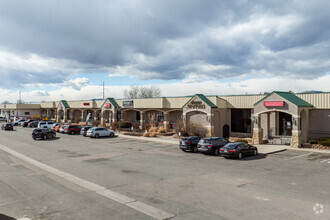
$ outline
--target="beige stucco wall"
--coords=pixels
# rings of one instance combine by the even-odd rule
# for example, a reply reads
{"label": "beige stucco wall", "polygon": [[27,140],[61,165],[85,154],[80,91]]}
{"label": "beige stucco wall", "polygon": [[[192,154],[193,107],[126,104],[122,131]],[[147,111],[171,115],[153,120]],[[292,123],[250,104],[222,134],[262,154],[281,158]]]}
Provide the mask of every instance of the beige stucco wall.
{"label": "beige stucco wall", "polygon": [[40,107],[43,108],[56,108],[57,107],[56,102],[42,102],[44,103],[40,103]]}
{"label": "beige stucco wall", "polygon": [[179,120],[181,120],[182,112],[183,111],[176,111],[172,112],[169,112],[169,123],[175,123]]}
{"label": "beige stucco wall", "polygon": [[330,109],[322,110],[314,109],[309,111],[309,121],[308,138],[315,138],[326,137],[330,137]]}

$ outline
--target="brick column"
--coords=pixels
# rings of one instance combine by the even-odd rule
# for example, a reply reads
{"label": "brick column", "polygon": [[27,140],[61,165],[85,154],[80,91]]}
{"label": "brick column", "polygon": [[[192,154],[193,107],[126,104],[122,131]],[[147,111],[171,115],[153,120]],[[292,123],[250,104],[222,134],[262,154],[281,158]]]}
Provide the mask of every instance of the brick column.
{"label": "brick column", "polygon": [[164,120],[163,125],[165,129],[169,129],[169,112],[164,112]]}
{"label": "brick column", "polygon": [[144,112],[142,111],[140,111],[140,129],[143,129],[144,123]]}
{"label": "brick column", "polygon": [[261,116],[260,114],[258,115],[254,115],[253,119],[254,119],[253,137],[253,141],[252,139],[253,144],[262,144],[262,137],[261,120]]}

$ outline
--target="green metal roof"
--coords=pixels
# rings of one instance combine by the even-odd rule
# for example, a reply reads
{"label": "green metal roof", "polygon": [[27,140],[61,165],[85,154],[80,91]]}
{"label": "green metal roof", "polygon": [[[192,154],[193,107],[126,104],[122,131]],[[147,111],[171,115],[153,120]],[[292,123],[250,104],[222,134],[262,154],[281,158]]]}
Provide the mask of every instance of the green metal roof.
{"label": "green metal roof", "polygon": [[70,107],[67,102],[66,100],[61,100],[61,101],[63,104],[65,108],[70,108]]}
{"label": "green metal roof", "polygon": [[254,104],[255,105],[256,105],[261,102],[265,99],[271,95],[275,93],[276,94],[280,96],[289,101],[295,105],[297,105],[299,107],[313,107],[313,105],[305,101],[294,94],[295,93],[289,92],[273,91],[273,92],[269,94]]}
{"label": "green metal roof", "polygon": [[197,96],[198,97],[208,105],[212,108],[218,108],[217,106],[206,97],[202,94],[196,94],[185,104],[184,105],[184,106],[188,104],[193,98]]}
{"label": "green metal roof", "polygon": [[120,108],[120,107],[117,102],[116,102],[114,98],[107,98],[107,101],[108,99],[110,103],[116,108]]}

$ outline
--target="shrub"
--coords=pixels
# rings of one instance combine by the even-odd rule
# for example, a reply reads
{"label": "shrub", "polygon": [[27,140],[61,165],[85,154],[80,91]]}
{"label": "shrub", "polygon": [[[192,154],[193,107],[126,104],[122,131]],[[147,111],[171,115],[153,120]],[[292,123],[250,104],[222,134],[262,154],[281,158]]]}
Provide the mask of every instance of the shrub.
{"label": "shrub", "polygon": [[111,129],[113,130],[117,130],[118,128],[118,122],[112,122],[111,125]]}
{"label": "shrub", "polygon": [[143,137],[149,137],[151,135],[148,133],[143,133]]}
{"label": "shrub", "polygon": [[328,137],[323,137],[321,138],[320,139],[319,137],[318,142],[323,141],[330,141],[330,138]]}
{"label": "shrub", "polygon": [[92,124],[92,126],[99,126],[100,125],[100,121],[93,121]]}
{"label": "shrub", "polygon": [[138,122],[133,122],[132,125],[133,129],[138,129],[140,125]]}
{"label": "shrub", "polygon": [[330,147],[330,139],[326,139],[324,140],[318,141],[318,143],[324,146],[326,146]]}
{"label": "shrub", "polygon": [[150,135],[150,137],[157,137],[157,133],[155,132],[151,132]]}
{"label": "shrub", "polygon": [[198,136],[205,137],[207,135],[208,131],[205,127],[205,126],[199,124],[193,123],[191,123],[187,125],[187,131],[188,135],[193,136]]}
{"label": "shrub", "polygon": [[157,128],[155,127],[150,127],[149,130],[149,132],[157,132]]}
{"label": "shrub", "polygon": [[166,129],[162,127],[160,127],[157,132],[160,133],[166,133]]}
{"label": "shrub", "polygon": [[150,123],[143,123],[142,129],[145,130],[150,130],[148,129],[152,126],[151,125]]}
{"label": "shrub", "polygon": [[318,144],[318,141],[313,139],[312,139],[307,142],[310,144]]}
{"label": "shrub", "polygon": [[184,124],[182,120],[178,120],[173,127],[174,128],[174,132],[178,135],[180,131],[181,135],[182,136],[188,136],[188,131],[187,133],[185,126],[184,128]]}
{"label": "shrub", "polygon": [[130,121],[121,121],[120,124],[120,128],[131,128],[132,126],[132,122]]}
{"label": "shrub", "polygon": [[248,140],[243,139],[239,139],[235,141],[238,142],[248,143]]}

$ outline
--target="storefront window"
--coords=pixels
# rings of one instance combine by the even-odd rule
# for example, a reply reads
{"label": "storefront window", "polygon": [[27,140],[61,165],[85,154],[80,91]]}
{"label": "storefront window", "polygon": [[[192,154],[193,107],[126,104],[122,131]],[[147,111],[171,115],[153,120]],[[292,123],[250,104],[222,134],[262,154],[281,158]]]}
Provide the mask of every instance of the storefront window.
{"label": "storefront window", "polygon": [[232,109],[231,112],[231,131],[234,132],[247,133],[251,133],[251,109]]}

